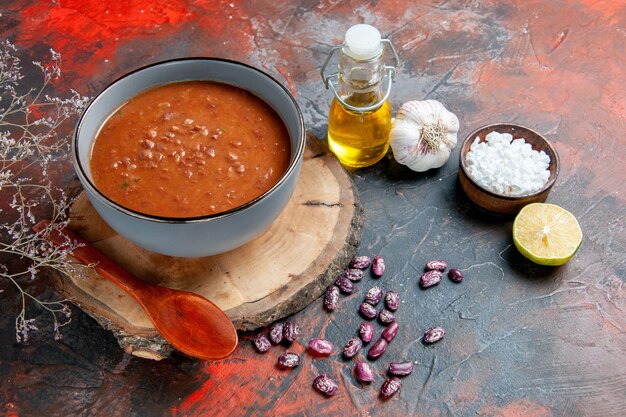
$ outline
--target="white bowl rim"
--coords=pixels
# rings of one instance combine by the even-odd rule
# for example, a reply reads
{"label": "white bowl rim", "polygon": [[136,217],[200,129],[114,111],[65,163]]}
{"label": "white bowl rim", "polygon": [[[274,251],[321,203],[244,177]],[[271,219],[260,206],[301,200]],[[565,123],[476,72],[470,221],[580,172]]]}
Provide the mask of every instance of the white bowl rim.
{"label": "white bowl rim", "polygon": [[[298,168],[299,162],[303,156],[306,143],[306,136],[303,115],[295,99],[288,89],[270,75],[259,69],[247,64],[237,61],[222,58],[208,57],[187,57],[161,61],[141,67],[127,73],[110,83],[107,87],[94,97],[82,113],[74,131],[74,137],[71,144],[72,157],[75,170],[83,185],[91,191],[92,195],[106,205],[122,213],[138,219],[160,223],[190,223],[203,222],[208,220],[228,217],[256,205],[285,182],[292,172]],[[117,203],[102,193],[98,189],[89,178],[84,169],[77,152],[79,134],[88,110],[118,82],[136,73],[153,67],[176,62],[184,62],[187,61],[212,61],[228,63],[248,68],[266,77],[284,92],[292,103],[297,114],[299,131],[302,138],[299,142],[298,148],[287,169],[275,185],[259,196],[241,205],[229,210],[208,215],[188,217],[172,217],[151,215],[127,208]]]}

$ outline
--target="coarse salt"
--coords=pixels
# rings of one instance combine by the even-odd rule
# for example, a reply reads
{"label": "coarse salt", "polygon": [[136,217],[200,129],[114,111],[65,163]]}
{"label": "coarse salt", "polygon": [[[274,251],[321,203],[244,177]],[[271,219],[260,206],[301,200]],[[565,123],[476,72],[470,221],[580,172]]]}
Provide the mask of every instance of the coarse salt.
{"label": "coarse salt", "polygon": [[547,182],[550,176],[549,166],[551,158],[543,151],[534,151],[531,145],[520,138],[514,139],[511,134],[494,131],[487,135],[483,143],[478,137],[472,143],[466,157],[466,165],[469,176],[481,186],[496,193],[513,196],[525,195],[540,190]]}

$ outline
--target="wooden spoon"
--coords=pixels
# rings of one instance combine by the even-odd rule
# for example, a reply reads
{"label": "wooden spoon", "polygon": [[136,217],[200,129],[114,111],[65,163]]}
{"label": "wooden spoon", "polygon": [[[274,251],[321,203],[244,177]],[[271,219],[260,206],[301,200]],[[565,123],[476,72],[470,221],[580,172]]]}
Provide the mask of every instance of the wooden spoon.
{"label": "wooden spoon", "polygon": [[67,229],[60,230],[48,228],[49,221],[45,220],[33,226],[33,230],[59,247],[67,246],[69,242],[76,242],[85,245],[73,249],[70,254],[85,265],[91,265],[100,275],[123,289],[141,305],[157,330],[173,347],[190,356],[205,360],[223,358],[231,354],[237,345],[238,339],[237,333],[231,321],[222,310],[209,300],[195,293],[153,285],[139,280],[96,249]]}

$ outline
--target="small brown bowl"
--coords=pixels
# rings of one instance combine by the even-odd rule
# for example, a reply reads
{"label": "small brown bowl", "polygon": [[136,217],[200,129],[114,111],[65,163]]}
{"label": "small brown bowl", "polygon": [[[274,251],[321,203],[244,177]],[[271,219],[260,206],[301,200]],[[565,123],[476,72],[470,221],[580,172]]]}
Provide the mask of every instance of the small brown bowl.
{"label": "small brown bowl", "polygon": [[[482,127],[469,134],[463,142],[460,149],[459,168],[459,181],[463,190],[471,201],[481,208],[490,212],[508,215],[516,214],[526,205],[531,203],[544,202],[551,190],[557,178],[559,171],[559,157],[553,146],[541,134],[520,125],[501,123],[503,124],[493,124]],[[521,138],[531,145],[534,150],[543,151],[550,156],[550,176],[543,188],[530,194],[512,196],[501,194],[485,189],[473,180],[468,174],[465,159],[472,143],[477,136],[481,142],[485,141],[486,135],[494,131],[501,133],[510,133],[515,138]]]}

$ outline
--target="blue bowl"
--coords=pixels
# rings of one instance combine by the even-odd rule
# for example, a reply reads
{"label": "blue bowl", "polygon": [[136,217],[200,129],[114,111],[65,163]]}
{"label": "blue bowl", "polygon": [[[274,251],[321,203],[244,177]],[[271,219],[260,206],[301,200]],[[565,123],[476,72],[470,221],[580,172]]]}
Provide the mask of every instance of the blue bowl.
{"label": "blue bowl", "polygon": [[[91,203],[106,223],[120,235],[147,250],[170,256],[183,257],[200,257],[218,254],[234,249],[254,239],[270,226],[286,206],[294,190],[301,168],[305,144],[305,131],[303,117],[295,100],[288,90],[272,77],[256,68],[234,61],[210,58],[188,58],[163,62],[144,67],[124,76],[109,86],[94,99],[86,109],[79,120],[72,145],[73,165]],[[90,167],[90,156],[93,144],[99,130],[112,113],[131,98],[148,89],[164,84],[192,80],[214,81],[233,85],[246,90],[261,98],[278,113],[286,127],[291,141],[291,156],[288,168],[277,184],[260,196],[232,210],[204,216],[185,218],[172,218],[148,215],[124,207],[103,195],[93,183]]]}

